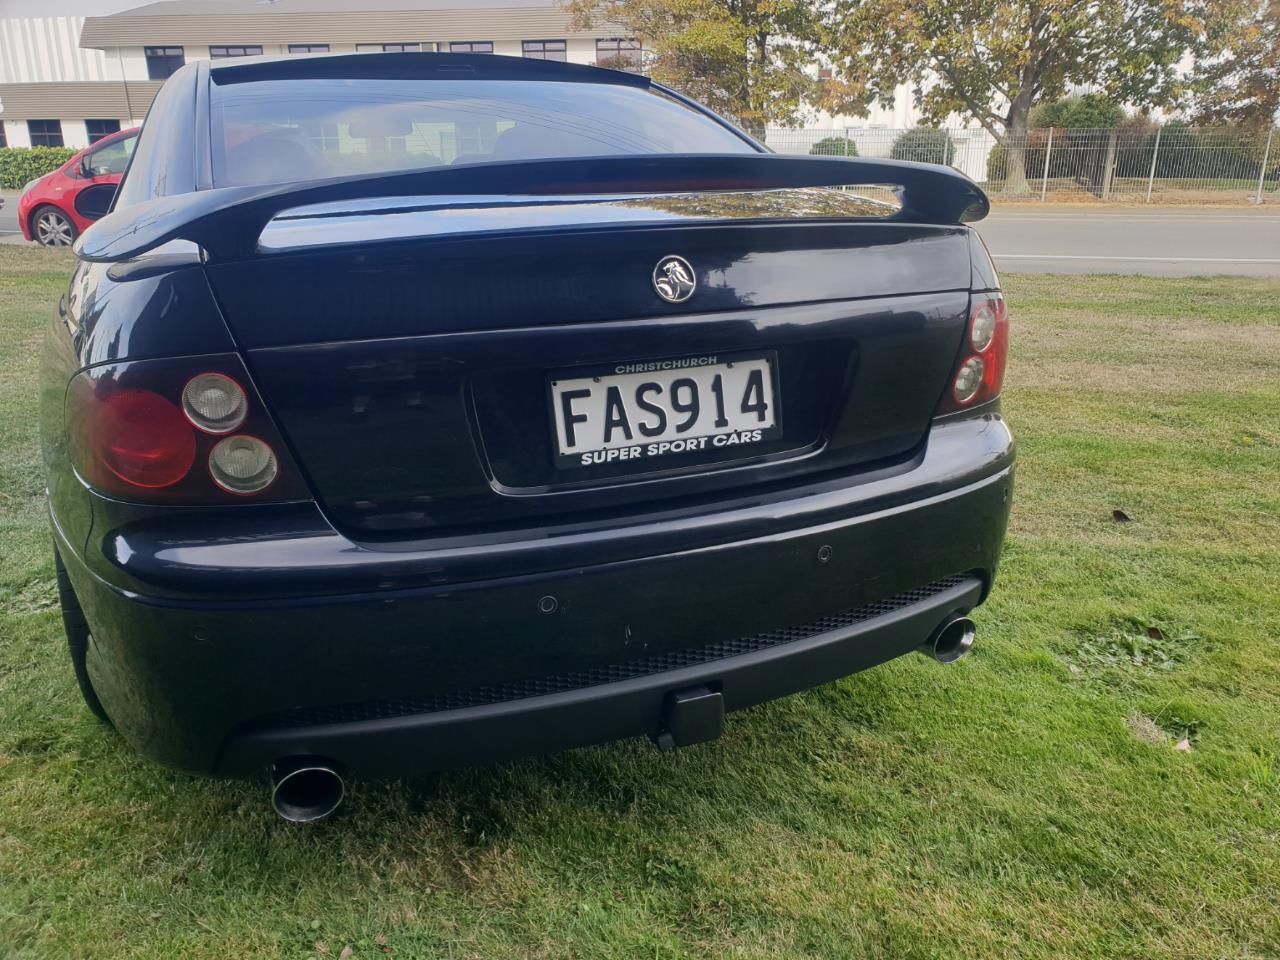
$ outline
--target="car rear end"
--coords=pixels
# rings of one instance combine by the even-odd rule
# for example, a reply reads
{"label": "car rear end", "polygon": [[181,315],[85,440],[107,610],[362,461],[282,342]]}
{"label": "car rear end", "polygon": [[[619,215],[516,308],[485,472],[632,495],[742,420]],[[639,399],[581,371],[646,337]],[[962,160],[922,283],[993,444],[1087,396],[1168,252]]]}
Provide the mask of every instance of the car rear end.
{"label": "car rear end", "polygon": [[[48,383],[69,382],[63,410],[49,403],[45,429],[58,543],[94,635],[86,667],[104,707],[123,734],[155,758],[192,770],[240,776],[295,756],[377,776],[468,764],[645,733],[670,746],[714,737],[725,712],[841,677],[919,647],[986,598],[994,576],[1011,496],[1014,445],[998,409],[1009,323],[987,253],[961,217],[986,203],[961,177],[904,165],[817,165],[765,155],[734,131],[640,80],[544,65],[490,66],[427,58],[337,58],[332,78],[321,64],[189,70],[208,111],[208,182],[182,195],[131,199],[88,234],[68,305],[50,340]],[[299,178],[319,185],[280,186],[282,156]]]}

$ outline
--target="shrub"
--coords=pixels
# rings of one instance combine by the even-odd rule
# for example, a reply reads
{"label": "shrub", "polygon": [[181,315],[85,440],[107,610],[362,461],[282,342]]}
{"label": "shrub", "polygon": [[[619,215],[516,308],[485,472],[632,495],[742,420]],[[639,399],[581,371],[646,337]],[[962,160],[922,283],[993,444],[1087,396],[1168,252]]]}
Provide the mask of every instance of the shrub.
{"label": "shrub", "polygon": [[847,137],[832,136],[823,139],[812,145],[809,151],[810,155],[855,157],[859,155],[856,143]]}
{"label": "shrub", "polygon": [[940,129],[928,127],[917,127],[903,133],[894,141],[890,154],[891,159],[951,165],[955,155],[955,146],[948,134]]}
{"label": "shrub", "polygon": [[1052,102],[1039,105],[1032,110],[1029,121],[1032,128],[1096,129],[1119,127],[1124,119],[1124,111],[1121,106],[1096,93],[1064,97]]}
{"label": "shrub", "polygon": [[33,180],[58,168],[79,151],[72,148],[44,147],[23,148],[13,147],[0,148],[0,188],[11,189],[20,189]]}
{"label": "shrub", "polygon": [[[1024,167],[1028,181],[1042,176],[1045,153],[1048,137],[1047,131],[1031,130],[1028,135],[1024,152]],[[986,165],[986,180],[1000,182],[1007,178],[1007,151],[1005,145],[996,143],[988,154]]]}
{"label": "shrub", "polygon": [[1007,158],[1004,146],[998,143],[993,146],[988,155],[986,166],[986,181],[1003,182],[1007,176]]}

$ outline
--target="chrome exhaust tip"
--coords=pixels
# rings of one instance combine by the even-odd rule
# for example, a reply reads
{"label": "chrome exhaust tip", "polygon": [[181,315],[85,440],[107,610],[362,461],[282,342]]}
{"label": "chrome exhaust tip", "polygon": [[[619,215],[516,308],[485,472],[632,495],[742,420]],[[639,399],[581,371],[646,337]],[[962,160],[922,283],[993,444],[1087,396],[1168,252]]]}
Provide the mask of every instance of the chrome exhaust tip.
{"label": "chrome exhaust tip", "polygon": [[918,650],[940,663],[948,664],[956,662],[970,651],[976,636],[976,626],[968,616],[952,615],[942,622],[926,642]]}
{"label": "chrome exhaust tip", "polygon": [[285,820],[296,823],[312,822],[325,818],[334,812],[341,803],[345,793],[344,780],[329,762],[317,757],[295,757],[277,761],[272,768],[271,804],[276,813]]}

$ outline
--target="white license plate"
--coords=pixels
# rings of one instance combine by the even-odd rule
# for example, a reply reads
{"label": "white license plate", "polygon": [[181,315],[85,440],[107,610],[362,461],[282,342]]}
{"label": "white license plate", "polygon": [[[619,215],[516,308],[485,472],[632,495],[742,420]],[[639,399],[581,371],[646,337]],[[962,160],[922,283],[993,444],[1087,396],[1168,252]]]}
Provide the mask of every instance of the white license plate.
{"label": "white license plate", "polygon": [[781,435],[781,420],[778,408],[776,358],[773,354],[724,357],[712,355],[661,360],[621,362],[593,370],[575,370],[553,377],[549,385],[559,467],[579,467],[644,461],[676,455],[720,453],[719,459],[750,455],[750,447]]}

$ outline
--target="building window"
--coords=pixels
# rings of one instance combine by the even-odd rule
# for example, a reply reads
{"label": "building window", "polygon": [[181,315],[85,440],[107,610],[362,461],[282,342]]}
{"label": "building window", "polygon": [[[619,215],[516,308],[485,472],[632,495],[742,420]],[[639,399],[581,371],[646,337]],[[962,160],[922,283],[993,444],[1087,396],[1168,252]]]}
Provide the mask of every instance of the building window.
{"label": "building window", "polygon": [[610,38],[596,40],[597,65],[626,70],[638,69],[642,64],[641,42],[637,39],[619,38]]}
{"label": "building window", "polygon": [[0,119],[0,148],[7,147],[7,140],[4,121]]}
{"label": "building window", "polygon": [[522,41],[522,54],[526,58],[549,60],[566,62],[566,40],[560,39],[558,40],[530,40]]}
{"label": "building window", "polygon": [[209,46],[210,59],[217,59],[254,56],[261,56],[263,51],[261,45],[222,45],[222,46]]}
{"label": "building window", "polygon": [[357,52],[386,52],[390,53],[419,52],[421,48],[421,43],[400,43],[375,43],[357,44]]}
{"label": "building window", "polygon": [[64,144],[60,120],[40,120],[34,119],[27,121],[30,143],[32,147],[44,146],[49,147],[62,147]]}
{"label": "building window", "polygon": [[288,53],[293,54],[318,53],[329,53],[330,47],[328,43],[319,44],[288,44]]}
{"label": "building window", "polygon": [[91,145],[112,134],[120,132],[120,120],[102,119],[86,119],[85,123],[88,142]]}
{"label": "building window", "polygon": [[185,64],[184,48],[180,46],[166,46],[150,47],[144,47],[149,80],[165,80]]}
{"label": "building window", "polygon": [[449,47],[449,51],[453,53],[493,54],[493,45],[492,41],[465,41],[463,42],[450,42]]}

